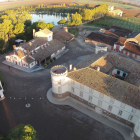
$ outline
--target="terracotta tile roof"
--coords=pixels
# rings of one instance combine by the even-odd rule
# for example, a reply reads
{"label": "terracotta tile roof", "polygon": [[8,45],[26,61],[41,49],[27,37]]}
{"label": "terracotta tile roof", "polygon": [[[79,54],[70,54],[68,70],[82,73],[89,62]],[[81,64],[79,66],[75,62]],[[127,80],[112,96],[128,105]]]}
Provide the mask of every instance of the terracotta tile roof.
{"label": "terracotta tile roof", "polygon": [[124,44],[119,41],[118,41],[113,44],[115,44],[120,46],[124,46]]}
{"label": "terracotta tile roof", "polygon": [[[95,63],[97,64],[99,63],[100,66],[109,65],[111,69],[111,65],[113,66],[117,66],[118,63],[120,65],[117,67],[120,67],[126,70],[128,68],[130,68],[126,71],[131,72],[131,73],[128,73],[132,76],[131,77],[128,77],[128,81],[124,81],[114,77],[112,77],[102,72],[106,71],[106,69],[100,69],[104,71],[98,71],[92,68],[88,67],[74,71],[68,73],[67,77],[80,83],[86,86],[109,96],[134,107],[140,109],[140,90],[138,86],[133,85],[135,81],[135,79],[133,76],[137,75],[136,74],[140,74],[140,64],[134,62],[125,58],[121,57],[118,56],[114,57],[116,55],[112,54],[108,54],[106,55],[100,59],[101,63],[96,61]],[[140,78],[140,75],[138,75],[136,78]],[[131,75],[132,72],[134,74],[132,75]],[[92,64],[93,66],[94,64],[94,63]],[[114,63],[112,62],[115,61]],[[104,61],[103,59],[104,57]],[[113,61],[112,59],[113,57]],[[129,81],[130,79],[130,83]],[[131,83],[132,81],[132,85]]]}
{"label": "terracotta tile roof", "polygon": [[21,45],[21,47],[25,49],[29,49],[31,51],[35,49],[37,47],[46,43],[47,42],[47,38],[43,37],[40,37],[33,39],[24,44]]}
{"label": "terracotta tile roof", "polygon": [[132,31],[128,29],[125,29],[120,27],[114,26],[110,26],[112,27],[109,27],[110,32],[111,30],[115,30],[112,32],[119,36],[123,37],[127,36],[132,33]]}
{"label": "terracotta tile roof", "polygon": [[91,68],[97,69],[98,65],[99,66],[101,71],[105,73],[107,73],[113,66],[111,63],[104,59],[104,57],[102,57],[90,65]]}
{"label": "terracotta tile roof", "polygon": [[119,37],[118,41],[122,43],[123,45],[127,39],[123,37]]}
{"label": "terracotta tile roof", "polygon": [[41,61],[48,57],[55,52],[65,46],[63,43],[55,39],[51,40],[53,41],[50,41],[48,46],[42,49],[41,48],[37,50],[37,52],[31,55],[31,56],[37,60]]}
{"label": "terracotta tile roof", "polygon": [[112,32],[108,30],[106,30],[105,33],[106,34],[110,36],[116,37],[119,38],[119,36]]}
{"label": "terracotta tile roof", "polygon": [[140,32],[135,38],[139,43],[140,45]]}
{"label": "terracotta tile roof", "polygon": [[133,53],[140,55],[140,46],[136,44],[128,42],[126,42],[125,45],[124,50],[126,50]]}
{"label": "terracotta tile roof", "polygon": [[54,36],[54,39],[56,39],[64,43],[64,42],[68,41],[75,36],[69,33],[70,32],[61,31],[61,32],[54,34],[53,38]]}
{"label": "terracotta tile roof", "polygon": [[35,60],[30,57],[27,56],[22,59],[22,60],[28,63],[29,64],[35,61]]}
{"label": "terracotta tile roof", "polygon": [[109,45],[114,46],[114,42],[117,42],[118,39],[116,38],[114,38],[110,36],[103,34],[95,32],[93,32],[89,34],[85,39],[86,40],[91,40],[95,41]]}
{"label": "terracotta tile roof", "polygon": [[19,58],[21,58],[25,56],[24,52],[20,50],[16,51],[16,52]]}
{"label": "terracotta tile roof", "polygon": [[47,35],[47,34],[54,33],[48,29],[44,29],[37,32],[41,32]]}

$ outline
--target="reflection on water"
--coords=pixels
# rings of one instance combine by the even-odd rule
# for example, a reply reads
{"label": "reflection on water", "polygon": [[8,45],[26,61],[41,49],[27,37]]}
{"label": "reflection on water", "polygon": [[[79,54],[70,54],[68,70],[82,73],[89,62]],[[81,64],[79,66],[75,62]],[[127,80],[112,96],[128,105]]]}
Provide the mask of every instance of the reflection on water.
{"label": "reflection on water", "polygon": [[52,22],[54,26],[59,25],[56,23],[60,20],[65,18],[66,20],[67,18],[67,14],[65,13],[66,14],[62,13],[55,13],[51,12],[47,13],[43,13],[39,12],[40,13],[31,13],[32,19],[31,18],[32,23],[38,21],[38,20],[42,20],[46,22],[47,23],[51,22],[51,24]]}

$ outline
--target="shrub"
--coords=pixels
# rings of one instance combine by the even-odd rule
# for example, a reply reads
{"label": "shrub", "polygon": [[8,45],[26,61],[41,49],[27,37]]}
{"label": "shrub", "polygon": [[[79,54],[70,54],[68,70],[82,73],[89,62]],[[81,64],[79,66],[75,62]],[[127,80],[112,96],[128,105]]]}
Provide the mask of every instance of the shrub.
{"label": "shrub", "polygon": [[56,60],[55,56],[54,58],[53,56],[53,60]]}
{"label": "shrub", "polygon": [[49,62],[45,63],[48,65],[51,63]]}
{"label": "shrub", "polygon": [[53,59],[51,59],[50,62],[53,62]]}

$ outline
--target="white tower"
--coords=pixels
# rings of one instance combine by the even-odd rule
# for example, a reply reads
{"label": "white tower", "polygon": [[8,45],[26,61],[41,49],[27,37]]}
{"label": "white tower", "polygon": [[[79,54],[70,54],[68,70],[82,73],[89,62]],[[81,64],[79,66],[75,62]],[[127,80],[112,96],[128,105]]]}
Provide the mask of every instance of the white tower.
{"label": "white tower", "polygon": [[51,68],[51,72],[52,88],[52,93],[53,97],[60,99],[62,99],[66,97],[66,95],[67,97],[69,93],[68,92],[68,83],[67,85],[68,78],[66,77],[68,72],[67,68],[66,67],[61,65],[58,65]]}

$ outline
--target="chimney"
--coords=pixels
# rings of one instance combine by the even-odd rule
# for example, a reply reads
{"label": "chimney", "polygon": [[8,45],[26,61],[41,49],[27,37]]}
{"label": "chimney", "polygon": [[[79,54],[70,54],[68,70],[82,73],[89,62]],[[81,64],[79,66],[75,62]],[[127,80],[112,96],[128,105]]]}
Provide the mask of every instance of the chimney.
{"label": "chimney", "polygon": [[72,69],[72,64],[70,64],[69,67],[69,71],[73,70]]}
{"label": "chimney", "polygon": [[29,56],[29,52],[30,53],[28,48],[27,50],[26,48],[27,56]]}
{"label": "chimney", "polygon": [[68,28],[66,27],[64,27],[64,31],[67,32],[68,32]]}
{"label": "chimney", "polygon": [[23,40],[23,43],[26,43],[26,40]]}
{"label": "chimney", "polygon": [[16,49],[16,45],[13,45],[13,49],[15,50]]}
{"label": "chimney", "polygon": [[35,29],[33,29],[33,39],[35,36]]}
{"label": "chimney", "polygon": [[100,71],[100,67],[98,65],[97,70],[98,71]]}

